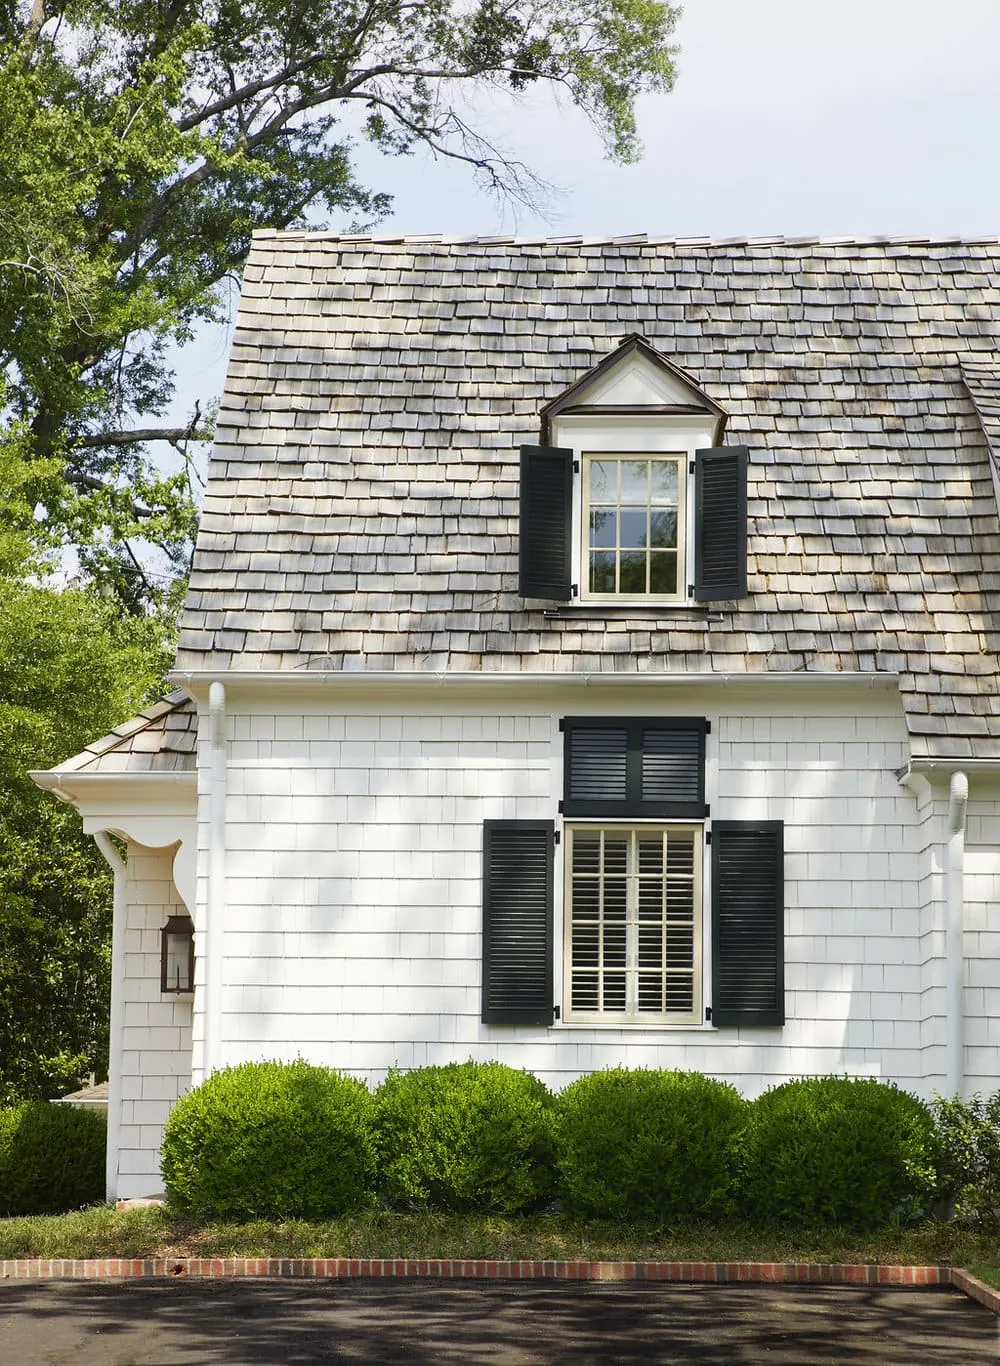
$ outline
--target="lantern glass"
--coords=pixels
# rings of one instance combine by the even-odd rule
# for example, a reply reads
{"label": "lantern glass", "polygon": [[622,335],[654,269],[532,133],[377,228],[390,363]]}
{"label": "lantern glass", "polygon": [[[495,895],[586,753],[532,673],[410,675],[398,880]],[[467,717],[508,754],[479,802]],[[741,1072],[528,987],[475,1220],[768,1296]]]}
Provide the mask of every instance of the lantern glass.
{"label": "lantern glass", "polygon": [[193,991],[194,957],[193,925],[187,916],[171,916],[161,932],[161,991],[174,994],[187,993]]}

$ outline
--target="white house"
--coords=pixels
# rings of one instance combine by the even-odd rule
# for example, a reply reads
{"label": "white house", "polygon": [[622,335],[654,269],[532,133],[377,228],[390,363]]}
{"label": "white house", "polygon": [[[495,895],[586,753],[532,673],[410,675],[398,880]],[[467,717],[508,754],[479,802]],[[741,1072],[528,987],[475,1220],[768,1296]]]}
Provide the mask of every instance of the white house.
{"label": "white house", "polygon": [[[157,1190],[159,1137],[173,1099],[214,1069],[249,1059],[304,1056],[377,1082],[390,1066],[498,1057],[559,1087],[587,1070],[622,1064],[700,1069],[752,1093],[790,1076],[837,1072],[888,1078],[924,1096],[1000,1086],[1000,706],[996,697],[1000,593],[1000,244],[987,241],[391,239],[260,233],[250,256],[170,697],[37,781],[78,807],[116,871],[108,1190],[127,1197]],[[194,991],[187,986],[186,916],[194,922]]]}

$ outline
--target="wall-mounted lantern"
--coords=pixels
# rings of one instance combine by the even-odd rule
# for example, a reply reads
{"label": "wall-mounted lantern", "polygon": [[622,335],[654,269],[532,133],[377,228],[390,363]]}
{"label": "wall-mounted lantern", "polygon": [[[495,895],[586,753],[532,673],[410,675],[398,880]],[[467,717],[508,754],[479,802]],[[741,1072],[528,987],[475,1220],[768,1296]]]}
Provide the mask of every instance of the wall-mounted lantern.
{"label": "wall-mounted lantern", "polygon": [[193,992],[194,986],[194,928],[189,916],[175,915],[170,917],[161,932],[161,991],[165,993],[180,994]]}

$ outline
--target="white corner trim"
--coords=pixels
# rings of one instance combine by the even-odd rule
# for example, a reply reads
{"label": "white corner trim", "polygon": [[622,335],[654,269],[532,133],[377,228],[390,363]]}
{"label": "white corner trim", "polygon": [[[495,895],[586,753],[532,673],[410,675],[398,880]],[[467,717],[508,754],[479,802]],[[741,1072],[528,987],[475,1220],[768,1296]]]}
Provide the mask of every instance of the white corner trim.
{"label": "white corner trim", "polygon": [[106,1199],[114,1199],[118,1192],[118,1162],[121,1113],[122,1040],[124,1015],[126,886],[127,866],[106,831],[94,831],[95,842],[112,870],[114,881],[111,968],[111,1002],[109,1032],[109,1059],[106,1162]]}
{"label": "white corner trim", "polygon": [[968,778],[964,772],[955,772],[951,776],[948,821],[949,832],[946,871],[945,980],[946,1060],[946,1097],[963,1096],[965,1076],[964,1054],[965,1036],[964,999],[964,876],[966,819],[969,789]]}

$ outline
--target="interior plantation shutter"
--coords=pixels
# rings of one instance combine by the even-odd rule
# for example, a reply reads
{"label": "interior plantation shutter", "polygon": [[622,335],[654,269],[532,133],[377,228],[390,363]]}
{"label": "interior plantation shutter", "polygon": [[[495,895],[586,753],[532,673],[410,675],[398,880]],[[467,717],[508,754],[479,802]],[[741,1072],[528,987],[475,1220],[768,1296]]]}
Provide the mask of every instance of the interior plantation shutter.
{"label": "interior plantation shutter", "polygon": [[699,450],[695,454],[695,599],[699,601],[731,600],[747,596],[747,448],[734,446]]}
{"label": "interior plantation shutter", "polygon": [[553,951],[553,871],[554,825],[552,821],[486,820],[483,829],[483,966],[482,1021],[495,1024],[551,1024],[553,1019],[552,965]]}
{"label": "interior plantation shutter", "polygon": [[519,591],[522,597],[566,601],[571,599],[572,553],[571,549],[573,453],[572,449],[524,445],[520,449]]}
{"label": "interior plantation shutter", "polygon": [[719,1026],[784,1024],[784,961],[783,822],[715,821],[712,828],[712,947],[713,968],[712,1023]]}
{"label": "interior plantation shutter", "polygon": [[691,819],[702,819],[707,813],[704,798],[705,737],[709,726],[704,718],[622,718],[566,717],[562,723],[564,734],[564,784],[563,814],[569,817]]}

